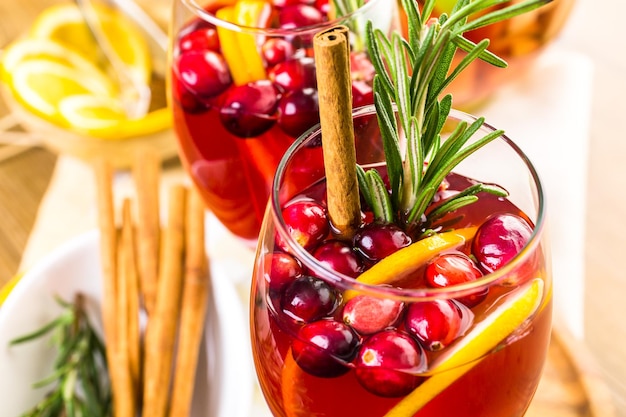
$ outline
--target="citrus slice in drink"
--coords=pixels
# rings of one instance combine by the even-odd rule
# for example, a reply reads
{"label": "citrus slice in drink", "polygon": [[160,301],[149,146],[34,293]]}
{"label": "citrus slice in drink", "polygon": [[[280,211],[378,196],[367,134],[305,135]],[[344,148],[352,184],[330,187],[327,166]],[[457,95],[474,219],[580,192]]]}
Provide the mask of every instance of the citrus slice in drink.
{"label": "citrus slice in drink", "polygon": [[[412,274],[418,269],[435,256],[443,251],[460,247],[471,240],[476,232],[477,228],[471,227],[431,235],[397,251],[383,259],[357,277],[357,281],[364,284],[374,285],[391,284],[399,281]],[[349,290],[344,293],[344,300],[348,300],[358,294],[357,290]]]}
{"label": "citrus slice in drink", "polygon": [[79,94],[89,94],[112,97],[115,95],[115,87],[105,75],[98,71],[87,73],[75,68],[53,61],[45,59],[29,59],[15,65],[10,86],[14,97],[24,106],[32,112],[54,122],[63,125],[63,120],[59,114],[59,102],[69,96]]}
{"label": "citrus slice in drink", "polygon": [[[254,81],[261,80],[267,77],[261,57],[259,53],[254,35],[243,32],[238,32],[230,28],[218,26],[217,30],[223,54],[229,66],[235,85],[242,85]],[[243,27],[254,28],[260,28],[265,27],[271,8],[270,4],[263,0],[241,0],[234,5],[221,8],[216,13],[216,17],[224,21],[236,24]]]}
{"label": "citrus slice in drink", "polygon": [[[69,3],[52,6],[43,11],[32,25],[29,36],[33,38],[41,38],[53,40],[79,53],[94,63],[99,61],[99,49],[92,34],[89,30],[78,7],[74,4]],[[104,33],[117,56],[126,64],[137,82],[148,84],[152,73],[150,51],[146,40],[134,25],[124,15],[109,8],[100,5],[94,8]]]}
{"label": "citrus slice in drink", "polygon": [[506,338],[513,333],[538,311],[544,296],[544,283],[542,279],[535,278],[509,293],[502,303],[498,306],[483,320],[474,327],[461,339],[433,363],[429,371],[430,376],[418,387],[403,399],[384,416],[386,417],[401,417],[412,416],[425,405],[473,367],[486,355],[494,349]]}

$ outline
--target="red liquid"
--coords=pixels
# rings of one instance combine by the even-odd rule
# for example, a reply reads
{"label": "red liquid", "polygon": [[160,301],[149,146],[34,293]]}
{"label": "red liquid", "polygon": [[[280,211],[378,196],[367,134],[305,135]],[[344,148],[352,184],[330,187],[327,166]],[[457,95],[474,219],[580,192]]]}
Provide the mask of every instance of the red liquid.
{"label": "red liquid", "polygon": [[[333,378],[321,378],[308,374],[297,366],[291,355],[291,347],[298,326],[281,312],[280,307],[267,291],[265,274],[267,258],[261,257],[255,271],[252,288],[255,295],[252,302],[252,344],[258,376],[267,402],[275,416],[317,416],[321,417],[370,416],[383,416],[404,398],[387,398],[376,395],[363,388],[352,370],[341,376]],[[467,417],[521,417],[525,413],[539,381],[546,356],[551,326],[551,281],[544,269],[543,255],[539,245],[536,252],[515,270],[521,272],[518,284],[530,278],[542,277],[545,284],[544,300],[535,314],[495,349],[479,360],[476,365],[446,388],[416,413],[416,417],[462,416]],[[481,224],[490,214],[506,212],[524,216],[510,201],[482,194],[479,202],[457,211],[453,216],[464,215],[454,226],[458,228]],[[479,322],[516,287],[494,283],[490,288],[488,297],[472,309],[475,324]],[[463,177],[453,175],[450,179],[451,189],[461,189],[468,184]],[[321,185],[305,194],[318,199],[324,193]],[[437,354],[428,352],[428,362],[432,363]],[[420,287],[420,280],[418,276],[411,285]],[[264,248],[271,252],[276,248]]]}
{"label": "red liquid", "polygon": [[[204,62],[196,65],[201,68],[190,77],[189,70],[199,69],[188,63],[184,69],[179,68],[181,58],[186,54],[213,53],[213,61],[223,62],[228,47],[217,34],[205,45],[197,35],[194,46],[188,41],[189,35],[216,27],[210,23],[194,20],[181,29],[175,41],[170,88],[175,130],[178,138],[179,152],[183,165],[200,190],[207,205],[229,230],[241,238],[255,241],[258,235],[275,171],[282,156],[297,137],[319,121],[315,75],[312,71],[312,37],[315,32],[274,36],[252,35],[258,51],[243,50],[246,54],[257,53],[262,57],[263,70],[267,76],[263,81],[270,80],[277,93],[277,106],[266,113],[258,113],[241,110],[232,122],[237,128],[250,125],[250,119],[270,121],[270,128],[257,134],[255,129],[244,138],[228,130],[220,116],[230,92],[248,83],[237,85],[234,74],[240,72],[245,63],[241,61],[234,70],[225,63],[226,71],[221,72],[204,68]],[[352,57],[354,106],[360,106],[373,103],[371,92],[373,68],[363,52],[353,50]],[[287,57],[277,63],[268,61],[264,54],[266,44],[277,39],[291,45]],[[307,90],[310,100],[286,110],[289,95]],[[275,27],[282,9],[268,1],[265,5],[272,11],[266,27]],[[296,61],[300,64],[284,72],[272,73],[284,63]],[[200,90],[207,85],[218,85],[223,82],[225,89],[212,89],[210,94],[204,95]],[[283,128],[281,111],[292,115],[288,128]],[[197,80],[201,78],[215,80],[225,77],[229,81],[202,82]],[[214,5],[208,11],[215,14],[219,8]],[[323,7],[309,2],[306,7]],[[258,99],[248,99],[252,103],[262,101]],[[258,78],[251,82],[262,81]],[[247,101],[244,93],[242,100]]]}

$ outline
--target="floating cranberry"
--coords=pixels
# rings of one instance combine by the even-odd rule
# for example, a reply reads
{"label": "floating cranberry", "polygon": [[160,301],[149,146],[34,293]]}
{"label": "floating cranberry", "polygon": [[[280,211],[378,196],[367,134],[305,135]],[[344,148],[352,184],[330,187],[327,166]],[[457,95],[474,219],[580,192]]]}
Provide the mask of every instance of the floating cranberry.
{"label": "floating cranberry", "polygon": [[184,109],[186,113],[194,114],[201,113],[207,110],[211,107],[209,101],[202,100],[198,95],[191,91],[189,89],[179,78],[175,78],[174,83],[175,87],[173,90],[173,99]]}
{"label": "floating cranberry", "polygon": [[325,242],[316,248],[313,255],[320,263],[330,269],[353,278],[356,278],[361,272],[362,266],[357,254],[353,251],[351,246],[343,242],[335,240],[331,240]]}
{"label": "floating cranberry", "polygon": [[[289,205],[282,210],[282,216],[288,232],[297,243],[305,249],[310,250],[325,238],[329,231],[329,226],[326,211],[321,205],[313,201],[306,200],[304,201],[298,201]],[[278,244],[284,248],[284,243],[279,239]]]}
{"label": "floating cranberry", "polygon": [[400,301],[387,298],[380,298],[361,294],[356,296],[348,301],[345,305],[343,311],[343,321],[359,333],[367,335],[379,332],[392,326],[397,322],[403,310],[404,303]]}
{"label": "floating cranberry", "polygon": [[213,27],[203,27],[188,33],[182,36],[179,42],[179,47],[182,52],[194,51],[211,50],[215,52],[220,52],[220,45],[218,35],[216,29]]}
{"label": "floating cranberry", "polygon": [[248,138],[257,136],[263,133],[272,127],[276,120],[275,115],[279,96],[277,91],[269,80],[260,80],[233,88],[227,94],[220,110],[220,119],[223,125],[233,134],[242,138]]}
{"label": "floating cranberry", "polygon": [[264,268],[264,277],[268,283],[271,292],[280,294],[285,287],[291,283],[302,274],[302,267],[299,261],[289,254],[280,252],[266,253],[263,258]]}
{"label": "floating cranberry", "polygon": [[353,360],[358,350],[359,340],[355,333],[345,324],[332,320],[321,320],[303,326],[299,331],[297,337],[292,344],[292,353],[295,361],[304,371],[315,376],[328,378],[342,375],[350,369],[347,364]]}
{"label": "floating cranberry", "polygon": [[365,52],[350,53],[350,60],[351,76],[353,80],[363,81],[367,82],[371,84],[376,73],[375,68],[371,61]]}
{"label": "floating cranberry", "polygon": [[309,323],[320,319],[330,314],[336,309],[338,302],[338,297],[335,290],[322,280],[311,276],[301,276],[295,280],[285,288],[281,306],[283,311],[292,318],[298,321]]}
{"label": "floating cranberry", "polygon": [[317,84],[315,63],[313,58],[307,57],[296,59],[290,59],[280,63],[273,67],[268,73],[268,78],[272,81],[282,90],[286,92],[300,90],[307,88],[316,88]]}
{"label": "floating cranberry", "polygon": [[408,308],[406,314],[405,323],[407,331],[419,340],[424,348],[431,351],[437,351],[442,349],[459,337],[466,327],[463,313],[460,306],[450,300],[441,299],[412,303]]}
{"label": "floating cranberry", "polygon": [[263,45],[261,51],[266,63],[268,67],[273,67],[290,59],[294,52],[293,44],[282,38],[269,38]]}
{"label": "floating cranberry", "polygon": [[369,261],[373,262],[377,262],[402,248],[409,246],[412,242],[411,238],[401,229],[397,226],[393,224],[370,223],[358,231],[354,238],[354,246],[361,255]]}
{"label": "floating cranberry", "polygon": [[305,88],[307,89],[293,91],[284,96],[280,101],[278,111],[278,124],[284,132],[293,137],[297,137],[315,125],[320,122],[319,110],[319,106],[317,90],[312,88]]}
{"label": "floating cranberry", "polygon": [[[446,253],[438,256],[429,263],[425,271],[425,279],[429,286],[436,288],[440,288],[463,284],[474,281],[483,276],[482,272],[468,256],[461,252],[454,252],[452,253]],[[488,288],[484,287],[466,296],[460,297],[457,300],[470,308],[475,306],[484,300],[488,293]]]}
{"label": "floating cranberry", "polygon": [[366,389],[376,395],[386,397],[397,397],[406,395],[416,388],[421,382],[423,378],[417,374],[424,370],[425,360],[425,354],[416,342],[407,334],[394,330],[387,330],[370,336],[362,345],[356,360],[356,376],[361,385]]}
{"label": "floating cranberry", "polygon": [[519,216],[512,214],[498,214],[489,218],[479,227],[472,244],[472,251],[480,266],[486,273],[490,273],[498,269],[507,263],[520,252],[530,239],[533,231],[528,222]]}
{"label": "floating cranberry", "polygon": [[179,78],[185,87],[191,92],[204,99],[213,97],[218,95],[225,91],[232,83],[231,75],[227,64],[223,57],[219,54],[212,51],[206,50],[204,51],[190,51],[179,56],[176,64]]}
{"label": "floating cranberry", "polygon": [[287,5],[279,12],[279,20],[280,28],[285,29],[295,29],[319,24],[324,21],[324,15],[318,9],[313,6],[302,4]]}
{"label": "floating cranberry", "polygon": [[328,16],[329,13],[331,9],[331,5],[329,0],[315,0],[315,7],[324,15]]}

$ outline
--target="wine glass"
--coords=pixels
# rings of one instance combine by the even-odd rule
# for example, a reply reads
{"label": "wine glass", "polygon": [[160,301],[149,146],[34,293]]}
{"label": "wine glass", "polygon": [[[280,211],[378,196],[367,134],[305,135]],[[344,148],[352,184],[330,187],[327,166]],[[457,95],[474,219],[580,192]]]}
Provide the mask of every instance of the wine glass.
{"label": "wine glass", "polygon": [[397,5],[387,0],[370,0],[353,12],[335,9],[335,5],[347,5],[348,1],[318,1],[248,0],[225,1],[174,0],[171,30],[169,97],[174,116],[174,126],[178,139],[179,154],[185,169],[198,187],[207,205],[220,222],[236,236],[254,246],[257,238],[275,170],[282,155],[298,136],[319,121],[317,88],[312,40],[315,33],[341,23],[351,29],[351,57],[353,84],[353,106],[373,103],[372,82],[374,71],[365,49],[363,31],[368,20],[387,33],[399,27]]}
{"label": "wine glass", "polygon": [[[363,223],[351,242],[335,239],[326,220],[325,181],[319,128],[313,128],[297,140],[280,162],[259,239],[251,292],[251,339],[256,372],[267,403],[274,416],[411,416],[518,417],[523,416],[538,386],[546,356],[551,331],[552,285],[546,231],[545,195],[538,174],[522,150],[508,136],[501,136],[460,163],[439,187],[437,202],[478,181],[507,189],[507,198],[481,192],[478,201],[453,211],[429,226],[432,232],[424,236],[408,233],[396,225],[372,222],[372,212],[362,203]],[[375,109],[371,106],[353,111],[357,162],[366,169],[377,169],[385,179],[386,168]],[[443,132],[450,132],[461,122],[474,122],[474,116],[452,110]],[[469,142],[496,130],[485,123]]]}

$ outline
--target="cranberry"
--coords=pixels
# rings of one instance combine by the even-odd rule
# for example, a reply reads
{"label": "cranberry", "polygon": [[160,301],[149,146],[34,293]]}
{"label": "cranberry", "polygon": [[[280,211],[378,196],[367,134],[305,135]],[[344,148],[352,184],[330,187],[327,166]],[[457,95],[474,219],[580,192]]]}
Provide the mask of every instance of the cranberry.
{"label": "cranberry", "polygon": [[186,113],[196,114],[197,113],[201,113],[207,110],[211,107],[209,102],[201,99],[193,92],[178,78],[175,79],[175,87],[173,91],[173,99],[184,109]]}
{"label": "cranberry", "polygon": [[317,90],[312,88],[305,88],[307,89],[293,91],[284,96],[280,101],[278,111],[278,124],[284,132],[293,137],[297,137],[315,125],[320,122],[319,110],[319,106]]}
{"label": "cranberry", "polygon": [[353,80],[364,81],[372,84],[376,71],[374,66],[365,52],[358,52],[356,53],[351,53],[350,58],[351,76]]}
{"label": "cranberry", "polygon": [[409,246],[412,242],[411,238],[401,229],[397,226],[393,224],[371,223],[358,230],[354,238],[354,245],[358,252],[368,260],[373,262],[377,262],[402,248]]}
{"label": "cranberry", "polygon": [[270,292],[281,293],[284,288],[302,274],[302,267],[299,261],[289,254],[280,252],[266,253],[263,258],[264,272],[264,277],[268,283]]}
{"label": "cranberry", "polygon": [[295,280],[285,288],[281,306],[283,311],[292,318],[298,321],[309,323],[313,321],[318,320],[330,314],[336,309],[338,302],[338,297],[335,290],[322,280],[311,276],[301,276]]}
{"label": "cranberry", "polygon": [[408,306],[405,320],[405,324],[408,332],[417,338],[427,350],[434,351],[441,350],[457,338],[466,327],[463,313],[460,306],[450,300],[440,299],[430,301],[416,302]]}
{"label": "cranberry", "polygon": [[356,278],[361,272],[361,263],[356,253],[353,251],[351,246],[343,242],[335,240],[331,240],[325,242],[316,248],[312,255],[319,261],[319,263],[335,271],[353,278]]}
{"label": "cranberry", "polygon": [[220,52],[220,45],[218,35],[216,29],[213,27],[204,27],[188,33],[181,37],[179,44],[180,50],[184,52],[192,51],[211,50],[215,52]]}
{"label": "cranberry", "polygon": [[279,14],[279,24],[282,29],[295,29],[314,25],[322,23],[324,20],[324,16],[319,10],[312,6],[304,4],[296,4],[292,5],[288,5],[281,10]]}
{"label": "cranberry", "polygon": [[[475,280],[483,276],[482,272],[468,256],[461,252],[454,252],[440,255],[433,259],[427,266],[425,272],[425,278],[430,287],[441,288],[467,283]],[[489,290],[486,286],[466,296],[456,299],[469,307],[473,307],[483,301],[487,295]]]}
{"label": "cranberry", "polygon": [[374,103],[374,99],[373,88],[369,83],[362,81],[357,80],[352,82],[352,102],[353,108],[356,108],[372,104]]}
{"label": "cranberry", "polygon": [[[307,200],[298,201],[289,205],[282,210],[282,216],[289,233],[296,242],[305,249],[310,250],[323,240],[329,232],[329,226],[326,211],[321,205],[313,201]],[[279,239],[279,246],[284,246],[284,243]]]}
{"label": "cranberry", "polygon": [[520,252],[530,239],[533,231],[529,223],[518,215],[508,214],[498,214],[489,218],[479,227],[472,244],[472,251],[480,266],[485,272],[490,273],[498,269],[507,263]]}
{"label": "cranberry", "polygon": [[385,397],[395,397],[407,395],[421,383],[422,379],[417,373],[423,371],[425,363],[425,354],[416,342],[407,334],[394,330],[387,330],[376,334],[366,340],[362,345],[356,360],[356,376],[361,385],[373,394]]}
{"label": "cranberry", "polygon": [[392,326],[397,322],[403,310],[404,303],[400,301],[387,298],[380,298],[361,294],[356,296],[348,301],[345,305],[343,311],[343,321],[350,326],[360,334],[371,334],[376,333]]}
{"label": "cranberry", "polygon": [[272,127],[276,120],[274,116],[277,106],[279,96],[277,91],[269,80],[261,80],[233,88],[227,94],[220,110],[220,119],[223,125],[233,134],[239,137],[246,138],[258,136]]}
{"label": "cranberry", "polygon": [[191,51],[183,54],[178,58],[177,67],[180,80],[187,89],[202,98],[208,98],[216,96],[225,91],[231,85],[232,80],[227,63],[221,55],[213,51],[206,50],[202,51]]}
{"label": "cranberry", "polygon": [[317,84],[315,63],[313,58],[308,57],[304,57],[299,59],[292,59],[279,63],[270,70],[268,74],[269,79],[275,83],[280,89],[287,92],[290,91],[301,90],[305,88],[316,88]]}
{"label": "cranberry", "polygon": [[293,55],[294,51],[293,44],[282,38],[270,38],[262,45],[262,55],[266,63],[269,67],[273,67],[288,60]]}
{"label": "cranberry", "polygon": [[331,320],[321,320],[303,326],[299,331],[297,337],[292,344],[292,353],[295,361],[303,370],[315,376],[328,378],[342,375],[350,369],[346,364],[353,360],[358,350],[359,340],[355,333],[345,324]]}
{"label": "cranberry", "polygon": [[331,5],[329,0],[315,0],[315,6],[323,15],[328,16],[329,13],[331,9]]}

